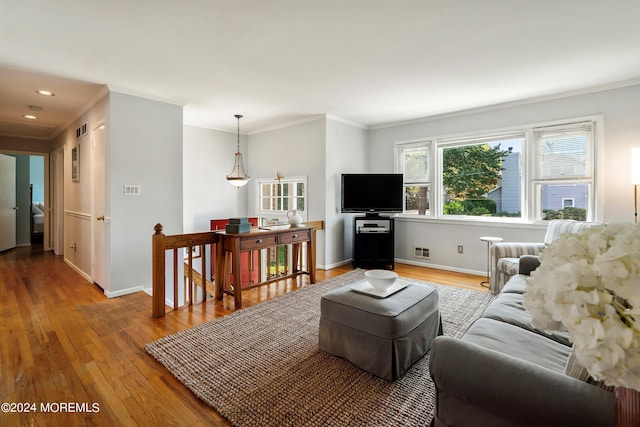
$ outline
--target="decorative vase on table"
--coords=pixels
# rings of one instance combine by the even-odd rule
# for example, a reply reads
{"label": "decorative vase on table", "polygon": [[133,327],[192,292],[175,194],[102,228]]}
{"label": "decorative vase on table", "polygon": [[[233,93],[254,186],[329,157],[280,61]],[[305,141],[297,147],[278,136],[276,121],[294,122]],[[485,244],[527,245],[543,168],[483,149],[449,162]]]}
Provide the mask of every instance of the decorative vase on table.
{"label": "decorative vase on table", "polygon": [[302,215],[299,214],[297,210],[291,210],[287,212],[287,217],[288,221],[291,226],[297,226],[301,224],[302,222]]}
{"label": "decorative vase on table", "polygon": [[640,224],[609,224],[589,228],[580,233],[565,235],[548,246],[540,257],[541,264],[527,280],[524,306],[532,315],[534,326],[544,330],[564,330],[570,333],[575,357],[593,378],[615,388],[617,422],[619,426],[640,426],[640,335]]}

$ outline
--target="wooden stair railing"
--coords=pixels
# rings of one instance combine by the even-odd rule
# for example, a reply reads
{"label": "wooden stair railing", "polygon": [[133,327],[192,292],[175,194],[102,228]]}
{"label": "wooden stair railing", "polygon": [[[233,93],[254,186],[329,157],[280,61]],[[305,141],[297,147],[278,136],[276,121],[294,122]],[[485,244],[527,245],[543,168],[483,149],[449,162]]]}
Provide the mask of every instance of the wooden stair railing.
{"label": "wooden stair railing", "polygon": [[[154,226],[155,233],[152,237],[152,313],[153,317],[164,317],[166,310],[166,251],[173,250],[173,284],[174,310],[178,309],[178,249],[185,247],[188,251],[188,260],[184,264],[184,277],[187,281],[189,306],[193,305],[193,283],[202,289],[202,303],[206,302],[207,294],[215,295],[215,285],[206,278],[205,246],[210,245],[212,253],[216,250],[212,247],[218,242],[218,236],[215,231],[172,235],[167,236],[163,232],[163,226],[159,223]],[[193,247],[199,247],[202,261],[202,273],[193,269]],[[324,221],[309,221],[304,224],[314,226],[313,233],[323,230]],[[301,269],[302,256],[296,256],[296,265],[286,267],[290,272],[296,269]]]}
{"label": "wooden stair railing", "polygon": [[[207,245],[214,245],[217,241],[217,236],[215,232],[207,232],[172,235],[167,236],[163,232],[163,226],[159,223],[154,227],[155,233],[152,237],[152,317],[164,317],[166,309],[166,250],[173,250],[173,284],[174,310],[178,308],[178,249],[187,247],[188,259],[185,263],[184,276],[187,280],[189,305],[193,305],[193,283],[202,288],[202,302],[206,302],[207,292],[212,295],[213,285],[206,277],[205,249]],[[193,251],[194,247],[199,247],[202,261],[202,269],[200,273],[193,269]]]}

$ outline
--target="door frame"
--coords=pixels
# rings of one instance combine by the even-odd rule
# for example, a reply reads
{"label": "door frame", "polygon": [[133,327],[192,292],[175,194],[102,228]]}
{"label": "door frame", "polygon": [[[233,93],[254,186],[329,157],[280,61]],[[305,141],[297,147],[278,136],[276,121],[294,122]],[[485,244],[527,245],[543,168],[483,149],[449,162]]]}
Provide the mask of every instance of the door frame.
{"label": "door frame", "polygon": [[17,238],[18,214],[19,208],[16,191],[17,183],[17,159],[13,156],[0,153],[0,171],[2,188],[0,190],[2,193],[2,203],[0,215],[2,216],[0,233],[2,236],[0,239],[0,253],[17,248]]}
{"label": "door frame", "polygon": [[51,187],[52,191],[52,222],[53,229],[52,234],[53,250],[55,255],[64,255],[64,145],[53,153],[51,161],[53,182]]}
{"label": "door frame", "polygon": [[44,205],[45,203],[44,218],[43,249],[46,250],[52,250],[54,245],[51,233],[51,222],[52,218],[51,211],[50,191],[53,180],[50,177],[51,170],[50,165],[50,153],[2,149],[0,149],[0,153],[5,154],[9,154],[31,156],[40,156],[44,157]]}

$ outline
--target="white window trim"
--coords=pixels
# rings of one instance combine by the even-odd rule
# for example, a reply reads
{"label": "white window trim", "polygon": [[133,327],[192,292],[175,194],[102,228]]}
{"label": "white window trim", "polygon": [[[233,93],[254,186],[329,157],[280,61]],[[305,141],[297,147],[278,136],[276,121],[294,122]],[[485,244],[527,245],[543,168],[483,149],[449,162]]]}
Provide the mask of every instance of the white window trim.
{"label": "white window trim", "polygon": [[[425,215],[415,214],[409,214],[405,213],[399,214],[396,216],[422,218],[433,218],[432,209],[431,207],[434,206],[434,181],[437,177],[435,174],[434,160],[435,154],[435,143],[430,139],[417,139],[398,141],[394,143],[394,173],[403,173],[402,166],[402,156],[400,155],[404,148],[418,148],[425,147],[428,153],[427,174],[427,180],[424,182],[415,182],[403,183],[403,189],[405,185],[420,186],[428,186],[430,190],[429,193],[429,214]],[[403,193],[403,206],[406,202],[405,198]]]}
{"label": "white window trim", "polygon": [[256,213],[259,218],[277,218],[286,223],[287,217],[287,211],[280,211],[264,210],[262,209],[261,188],[263,184],[288,183],[293,182],[298,183],[302,182],[304,185],[304,192],[303,196],[305,201],[305,209],[302,213],[303,221],[307,221],[307,215],[309,199],[307,176],[294,176],[292,177],[287,177],[279,179],[271,178],[261,178],[255,179],[256,191]]}
{"label": "white window trim", "polygon": [[[394,172],[402,173],[399,156],[401,146],[425,144],[430,144],[429,175],[431,188],[430,195],[430,215],[402,214],[397,214],[396,217],[419,220],[462,221],[469,223],[505,223],[542,224],[547,223],[537,216],[538,199],[535,194],[536,186],[534,179],[534,129],[589,121],[593,122],[592,154],[593,176],[588,187],[588,200],[590,204],[587,208],[587,221],[603,221],[604,201],[602,174],[604,163],[603,155],[604,151],[604,120],[603,115],[593,115],[552,121],[531,123],[518,126],[429,137],[398,141],[394,142]],[[487,137],[517,134],[518,133],[526,135],[522,147],[522,167],[521,194],[524,199],[521,218],[495,217],[477,217],[446,215],[441,215],[442,198],[442,148],[451,144],[455,145],[466,140],[471,143]],[[571,183],[580,183],[577,179]]]}

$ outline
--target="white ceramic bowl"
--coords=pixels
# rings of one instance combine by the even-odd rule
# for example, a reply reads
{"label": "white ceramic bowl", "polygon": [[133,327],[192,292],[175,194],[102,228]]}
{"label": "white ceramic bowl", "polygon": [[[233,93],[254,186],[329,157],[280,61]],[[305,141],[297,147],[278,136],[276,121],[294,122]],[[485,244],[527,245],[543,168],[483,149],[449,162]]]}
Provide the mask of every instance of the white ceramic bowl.
{"label": "white ceramic bowl", "polygon": [[375,290],[380,291],[385,291],[395,283],[398,277],[398,274],[392,271],[386,270],[369,270],[365,272],[365,276],[368,282],[372,285]]}

